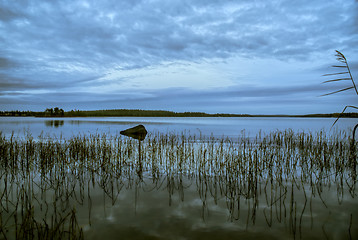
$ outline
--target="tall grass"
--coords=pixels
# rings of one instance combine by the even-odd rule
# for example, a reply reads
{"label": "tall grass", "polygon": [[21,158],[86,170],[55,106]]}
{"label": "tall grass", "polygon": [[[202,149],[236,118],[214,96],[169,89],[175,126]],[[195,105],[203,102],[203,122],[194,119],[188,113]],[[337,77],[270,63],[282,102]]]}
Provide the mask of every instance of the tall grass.
{"label": "tall grass", "polygon": [[[336,51],[336,60],[341,64],[339,65],[334,65],[331,67],[336,68],[341,70],[341,71],[334,73],[326,74],[322,76],[337,76],[336,78],[324,81],[323,83],[346,82],[348,81],[350,84],[346,86],[342,89],[325,94],[321,96],[325,96],[343,92],[350,90],[354,90],[357,96],[358,96],[358,90],[351,71],[349,66],[348,61],[344,55],[344,54],[337,50]],[[346,110],[348,108],[358,109],[358,107],[353,105],[346,105],[341,113],[334,122],[333,125],[336,123]],[[353,129],[352,138],[352,145],[355,144],[355,134],[357,127],[358,129],[358,125],[357,123]]]}
{"label": "tall grass", "polygon": [[[273,132],[266,135],[258,134],[254,140],[243,136],[236,140],[180,134],[150,134],[142,144],[140,154],[138,150],[138,141],[126,137],[95,134],[74,136],[69,139],[54,139],[42,137],[35,141],[29,134],[23,139],[13,136],[6,138],[0,132],[0,174],[1,184],[0,235],[4,238],[15,235],[16,239],[28,238],[49,239],[75,239],[84,237],[82,227],[77,223],[76,206],[87,204],[89,215],[88,220],[91,224],[91,192],[95,185],[103,189],[104,194],[115,203],[123,187],[127,188],[138,187],[141,183],[150,181],[154,189],[162,187],[164,182],[169,194],[169,204],[175,191],[179,192],[180,198],[184,200],[185,182],[189,180],[195,182],[198,194],[203,203],[202,218],[206,216],[206,202],[210,196],[216,203],[219,198],[225,197],[230,222],[246,217],[247,226],[256,222],[260,204],[265,221],[270,227],[276,222],[285,222],[294,236],[301,231],[302,217],[308,210],[312,216],[312,207],[308,206],[313,196],[322,199],[322,205],[326,204],[322,194],[325,186],[335,185],[337,200],[342,203],[346,189],[352,197],[356,197],[355,188],[357,180],[356,165],[356,147],[352,148],[347,134],[342,132],[329,136],[323,131],[316,133],[295,133],[291,130]],[[244,216],[239,205],[244,201],[250,205]],[[296,194],[303,196],[304,204],[302,210],[297,202]],[[264,196],[264,204],[258,200]]]}

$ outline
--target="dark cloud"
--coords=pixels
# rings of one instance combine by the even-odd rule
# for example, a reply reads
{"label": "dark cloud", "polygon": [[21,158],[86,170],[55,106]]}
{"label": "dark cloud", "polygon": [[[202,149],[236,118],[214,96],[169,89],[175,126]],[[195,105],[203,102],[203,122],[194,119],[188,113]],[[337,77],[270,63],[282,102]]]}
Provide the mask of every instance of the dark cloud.
{"label": "dark cloud", "polygon": [[8,69],[16,67],[17,65],[16,63],[6,58],[4,58],[0,57],[0,70],[3,69]]}
{"label": "dark cloud", "polygon": [[[86,64],[108,64],[112,61],[123,61],[133,64],[140,62],[151,64],[162,61],[232,56],[234,54],[243,54],[257,56],[265,56],[272,55],[296,57],[330,46],[335,47],[341,36],[346,36],[347,31],[352,31],[353,24],[350,20],[358,14],[349,10],[352,4],[341,4],[340,0],[329,3],[322,1],[312,1],[296,4],[286,0],[280,4],[269,3],[264,1],[260,3],[223,1],[170,1],[170,4],[162,1],[119,1],[109,1],[103,4],[93,1],[84,2],[62,1],[45,2],[41,1],[26,2],[19,4],[14,3],[3,7],[3,11],[16,11],[26,16],[23,20],[6,25],[4,29],[8,31],[7,46],[9,51],[14,51],[17,47],[34,51],[28,55],[41,54],[46,55],[44,60],[61,61],[61,55],[65,62],[82,62]],[[354,38],[344,40],[344,47],[350,45]],[[352,15],[345,17],[343,13]]]}
{"label": "dark cloud", "polygon": [[10,21],[19,17],[20,17],[20,15],[14,12],[6,6],[2,6],[0,3],[0,20],[5,22]]}
{"label": "dark cloud", "polygon": [[[76,1],[68,0],[46,1],[34,0],[30,1],[21,0],[0,2],[0,89],[3,103],[14,101],[10,95],[23,91],[24,101],[59,101],[59,95],[73,98],[73,102],[86,102],[92,95],[93,102],[115,102],[111,99],[127,101],[129,98],[133,106],[144,100],[150,101],[157,106],[169,107],[170,101],[159,104],[167,93],[159,91],[139,90],[143,95],[113,94],[101,94],[87,90],[108,84],[104,79],[111,71],[133,71],[175,62],[199,63],[216,59],[228,59],[234,57],[254,59],[279,59],[283,61],[320,61],[314,58],[332,52],[337,48],[345,52],[350,59],[352,71],[357,71],[358,21],[357,2],[352,0],[254,1],[184,0],[162,1],[129,0],[121,1]],[[214,92],[185,89],[175,89],[167,97],[177,104],[176,99],[185,98],[204,103],[200,98],[209,100],[212,94],[217,104],[232,100],[228,98],[248,98],[255,99],[311,93],[315,94],[322,90],[330,90],[318,84],[298,86],[283,86],[275,82],[271,88],[263,87],[225,89]],[[132,81],[132,77],[121,77],[116,82]],[[41,92],[31,97],[29,90],[37,90]],[[51,97],[43,97],[42,92],[51,92]]]}
{"label": "dark cloud", "polygon": [[0,72],[0,80],[1,78],[0,87],[0,95],[2,91],[12,91],[16,90],[33,89],[40,87],[40,86],[35,83],[35,84],[30,83],[32,82],[27,81],[24,79],[17,78],[8,76],[9,75],[1,74]]}
{"label": "dark cloud", "polygon": [[[319,95],[336,90],[337,86],[326,84],[313,84],[315,85],[295,86],[271,86],[267,87],[251,86],[240,86],[203,91],[181,88],[172,88],[157,90],[147,90],[143,89],[135,92],[119,93],[106,93],[72,92],[60,91],[48,93],[43,93],[34,95],[30,94],[21,94],[15,92],[0,96],[0,103],[10,107],[15,104],[29,104],[38,109],[44,109],[49,106],[58,106],[66,110],[75,109],[111,109],[120,108],[143,109],[162,109],[174,111],[204,111],[212,113],[223,112],[233,113],[268,114],[272,113],[283,114],[292,114],[305,113],[309,110],[310,113],[340,112],[345,105],[353,104],[357,99],[353,92],[333,95],[329,97],[324,97]],[[332,109],[332,105],[337,106]]]}

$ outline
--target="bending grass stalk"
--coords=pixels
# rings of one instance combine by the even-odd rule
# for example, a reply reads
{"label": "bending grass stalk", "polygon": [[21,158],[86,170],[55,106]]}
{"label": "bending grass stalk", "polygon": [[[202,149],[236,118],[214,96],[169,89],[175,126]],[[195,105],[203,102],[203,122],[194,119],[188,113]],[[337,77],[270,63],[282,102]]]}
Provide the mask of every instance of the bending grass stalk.
{"label": "bending grass stalk", "polygon": [[[348,77],[338,78],[322,82],[327,83],[345,81],[350,80],[352,84],[352,86],[329,93],[321,95],[321,96],[325,96],[329,95],[334,94],[352,89],[354,89],[357,96],[358,94],[358,90],[352,75],[348,62],[346,58],[340,51],[336,50],[336,60],[343,64],[344,65],[334,65],[331,67],[340,68],[344,68],[343,72],[328,74],[323,75],[323,76],[327,76],[348,74]],[[337,118],[334,122],[332,126],[333,127],[346,110],[348,108],[358,109],[358,106],[348,105],[344,107],[343,111],[339,114]],[[355,129],[357,128],[358,124],[354,127],[353,134],[352,140],[353,139],[354,141],[355,135]]]}

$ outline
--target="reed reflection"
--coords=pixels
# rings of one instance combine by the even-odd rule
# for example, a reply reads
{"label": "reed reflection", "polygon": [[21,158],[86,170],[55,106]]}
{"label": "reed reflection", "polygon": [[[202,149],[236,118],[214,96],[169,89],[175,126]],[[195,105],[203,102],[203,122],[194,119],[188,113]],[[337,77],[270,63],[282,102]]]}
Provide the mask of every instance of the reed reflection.
{"label": "reed reflection", "polygon": [[[35,141],[29,137],[25,140],[18,138],[6,139],[0,134],[1,168],[0,172],[1,184],[1,228],[0,235],[4,238],[20,238],[37,235],[42,239],[50,239],[56,236],[75,239],[90,236],[101,222],[112,217],[122,225],[135,225],[137,221],[126,221],[130,215],[145,216],[147,222],[161,221],[155,215],[143,213],[152,211],[153,207],[164,201],[168,207],[155,208],[164,216],[175,210],[180,212],[181,220],[193,224],[203,223],[221,226],[223,222],[214,216],[226,216],[226,221],[237,225],[237,229],[244,229],[249,236],[251,229],[264,232],[268,227],[292,238],[320,238],[333,233],[332,224],[339,223],[341,227],[338,234],[344,238],[356,238],[357,228],[355,223],[358,217],[355,188],[356,184],[356,170],[351,159],[352,152],[350,139],[343,141],[339,138],[327,138],[322,131],[316,135],[308,134],[295,134],[291,131],[272,133],[252,141],[243,137],[237,141],[227,139],[201,138],[196,136],[151,134],[143,143],[141,149],[137,148],[137,139],[95,134],[75,136],[69,140],[59,139],[42,139]],[[143,226],[138,226],[146,234],[152,232]],[[101,211],[104,216],[102,221],[97,220]]]}
{"label": "reed reflection", "polygon": [[45,120],[44,122],[47,127],[53,127],[57,128],[63,126],[64,124],[64,120]]}

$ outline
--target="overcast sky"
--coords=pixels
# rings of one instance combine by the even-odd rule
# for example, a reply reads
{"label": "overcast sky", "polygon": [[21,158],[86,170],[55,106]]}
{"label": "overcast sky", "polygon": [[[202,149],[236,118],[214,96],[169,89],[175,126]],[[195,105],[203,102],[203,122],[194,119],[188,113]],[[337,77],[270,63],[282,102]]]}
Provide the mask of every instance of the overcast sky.
{"label": "overcast sky", "polygon": [[324,97],[319,95],[351,86],[351,82],[321,84],[330,78],[321,76],[335,71],[330,66],[338,63],[335,58],[335,49],[339,50],[347,56],[354,78],[358,80],[358,0],[280,0],[276,1],[258,0],[120,0],[95,1],[53,0],[0,0],[0,110],[31,110],[42,111],[49,107],[60,107],[67,111],[73,109],[89,110],[102,109],[144,109],[180,111],[198,111],[212,113],[225,113],[274,114],[283,113],[294,114],[340,112],[347,105],[358,105],[358,97],[353,90]]}

